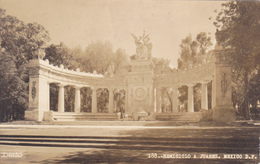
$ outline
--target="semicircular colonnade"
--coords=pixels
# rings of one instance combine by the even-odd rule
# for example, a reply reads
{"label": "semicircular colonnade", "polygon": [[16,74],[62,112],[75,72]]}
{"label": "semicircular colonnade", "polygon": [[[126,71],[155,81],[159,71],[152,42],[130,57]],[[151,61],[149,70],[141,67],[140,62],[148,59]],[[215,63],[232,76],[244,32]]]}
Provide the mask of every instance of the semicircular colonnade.
{"label": "semicircular colonnade", "polygon": [[[114,89],[121,89],[125,90],[125,112],[129,115],[143,111],[149,113],[153,112],[157,113],[161,113],[161,90],[164,86],[172,89],[172,112],[178,112],[178,95],[177,91],[179,87],[184,85],[188,86],[188,112],[194,112],[193,87],[196,83],[201,83],[202,87],[201,98],[201,108],[208,109],[208,101],[207,84],[212,81],[212,109],[217,109],[215,112],[215,120],[221,120],[221,117],[226,114],[225,111],[228,111],[233,117],[234,110],[233,112],[231,97],[231,78],[230,59],[223,55],[223,50],[215,50],[211,60],[195,67],[185,70],[174,70],[168,73],[159,75],[154,75],[153,66],[151,59],[130,60],[131,71],[123,75],[107,76],[101,74],[81,72],[78,68],[77,71],[65,69],[63,65],[57,66],[50,65],[48,60],[35,59],[31,60],[27,66],[29,70],[29,75],[30,79],[29,86],[29,108],[25,113],[25,120],[35,120],[39,121],[46,120],[45,116],[50,110],[50,84],[54,83],[59,86],[58,101],[58,112],[64,112],[64,87],[68,85],[74,86],[75,90],[74,112],[80,112],[81,103],[80,100],[80,89],[84,87],[89,87],[92,91],[92,104],[91,109],[92,113],[97,113],[97,95],[96,90],[100,88],[106,88],[109,92],[109,105],[108,110],[110,114],[114,112],[113,106]],[[227,118],[222,119],[227,121]]]}

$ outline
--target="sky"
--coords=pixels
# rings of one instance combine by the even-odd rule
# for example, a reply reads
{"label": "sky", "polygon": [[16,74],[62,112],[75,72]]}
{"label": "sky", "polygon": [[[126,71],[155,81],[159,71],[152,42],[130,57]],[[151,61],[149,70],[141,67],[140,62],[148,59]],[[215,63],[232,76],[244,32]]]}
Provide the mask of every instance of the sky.
{"label": "sky", "polygon": [[[81,46],[83,50],[93,41],[111,41],[114,51],[120,48],[124,49],[127,54],[131,55],[135,54],[136,48],[134,40],[130,34],[132,33],[138,36],[142,35],[144,30],[148,34],[150,34],[150,40],[153,45],[152,52],[153,57],[163,58],[171,60],[171,67],[177,67],[177,59],[179,58],[180,50],[179,46],[181,42],[187,35],[192,34],[194,39],[199,32],[206,32],[210,34],[213,42],[215,42],[215,33],[216,29],[213,22],[217,14],[214,10],[220,11],[222,1],[197,1],[149,0],[0,0],[0,8],[6,9],[6,14],[14,16],[26,23],[36,22],[44,26],[49,33],[51,40],[48,44],[58,44],[62,42],[69,47],[72,48]],[[208,19],[212,16],[212,20]]]}

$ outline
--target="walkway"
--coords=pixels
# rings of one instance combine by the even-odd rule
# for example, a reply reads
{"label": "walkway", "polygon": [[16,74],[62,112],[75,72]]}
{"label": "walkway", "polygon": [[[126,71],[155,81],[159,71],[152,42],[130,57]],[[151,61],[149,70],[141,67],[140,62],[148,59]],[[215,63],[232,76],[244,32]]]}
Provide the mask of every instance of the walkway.
{"label": "walkway", "polygon": [[[218,126],[188,126],[184,124],[183,126],[115,126],[82,125],[80,126],[74,125],[25,125],[21,126],[15,125],[1,125],[0,136],[1,137],[0,144],[1,153],[5,152],[14,153],[22,153],[23,157],[0,157],[1,163],[246,163],[253,163],[258,162],[260,127],[252,125],[239,126],[229,125],[224,127]],[[240,157],[243,159],[235,159]]]}

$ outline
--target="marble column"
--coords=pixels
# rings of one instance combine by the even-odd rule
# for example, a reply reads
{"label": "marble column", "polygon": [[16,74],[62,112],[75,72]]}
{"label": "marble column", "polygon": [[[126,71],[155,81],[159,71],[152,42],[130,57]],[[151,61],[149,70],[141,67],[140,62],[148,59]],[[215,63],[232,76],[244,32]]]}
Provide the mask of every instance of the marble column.
{"label": "marble column", "polygon": [[80,86],[76,86],[75,89],[75,100],[74,104],[75,102],[74,107],[74,112],[80,112],[80,106],[81,108],[80,104],[81,106],[80,99],[80,89],[81,87]]}
{"label": "marble column", "polygon": [[97,91],[96,93],[97,89],[97,88],[92,87],[91,90],[92,88],[92,113],[97,113]]}
{"label": "marble column", "polygon": [[59,86],[59,90],[58,101],[58,112],[64,112],[64,86],[66,85],[62,84],[57,85]]}
{"label": "marble column", "polygon": [[129,112],[128,111],[128,91],[129,90],[125,89],[125,113]]}
{"label": "marble column", "polygon": [[47,94],[46,99],[47,99],[46,102],[46,107],[47,111],[50,111],[50,84],[48,81],[47,84],[46,89],[47,87],[46,92],[46,96]]}
{"label": "marble column", "polygon": [[113,109],[114,105],[113,102],[114,104],[114,91],[113,93],[114,89],[112,88],[107,89],[109,90],[109,106],[108,113],[113,113]]}
{"label": "marble column", "polygon": [[161,88],[156,88],[156,113],[161,113],[162,112],[161,105],[161,96],[162,92]]}
{"label": "marble column", "polygon": [[202,82],[202,84],[201,82],[202,86],[201,101],[201,109],[205,109],[208,110],[208,97],[207,86],[207,82]]}
{"label": "marble column", "polygon": [[178,89],[177,86],[173,86],[175,87],[172,87],[172,95],[171,93],[172,101],[172,111],[173,113],[177,113],[178,111],[179,102],[178,97],[178,92],[177,94]]}
{"label": "marble column", "polygon": [[214,109],[216,106],[216,80],[214,75],[212,82],[212,87],[211,102],[211,109]]}
{"label": "marble column", "polygon": [[188,112],[194,112],[194,100],[193,89],[193,85],[188,85]]}
{"label": "marble column", "polygon": [[154,113],[156,113],[157,105],[156,107],[157,102],[156,104],[156,98],[157,92],[155,88],[153,90],[153,101],[154,105],[153,103],[154,107],[153,105],[154,109]]}

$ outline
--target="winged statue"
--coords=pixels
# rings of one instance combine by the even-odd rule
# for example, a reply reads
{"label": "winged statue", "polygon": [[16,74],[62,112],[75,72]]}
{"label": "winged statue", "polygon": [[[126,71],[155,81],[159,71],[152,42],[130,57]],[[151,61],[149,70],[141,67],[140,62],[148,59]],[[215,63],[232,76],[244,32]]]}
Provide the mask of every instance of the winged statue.
{"label": "winged statue", "polygon": [[152,43],[148,42],[150,41],[149,35],[151,34],[146,35],[144,30],[143,35],[144,36],[139,36],[139,39],[136,35],[132,34],[131,34],[135,41],[136,47],[137,45],[136,49],[136,53],[137,59],[150,59],[151,57],[151,55]]}

